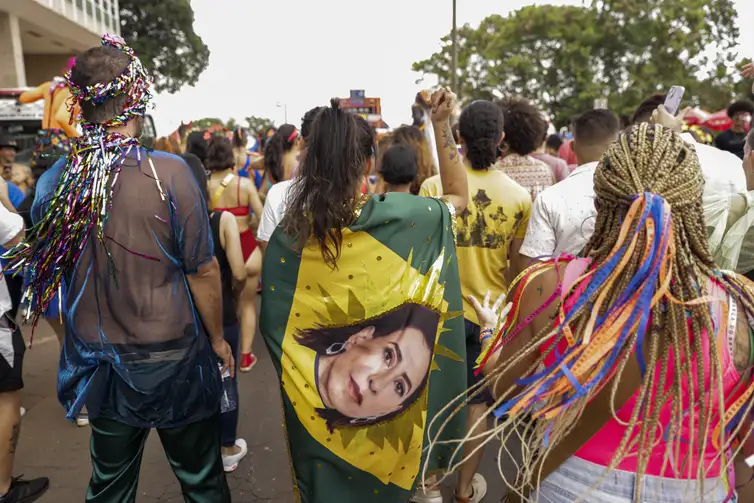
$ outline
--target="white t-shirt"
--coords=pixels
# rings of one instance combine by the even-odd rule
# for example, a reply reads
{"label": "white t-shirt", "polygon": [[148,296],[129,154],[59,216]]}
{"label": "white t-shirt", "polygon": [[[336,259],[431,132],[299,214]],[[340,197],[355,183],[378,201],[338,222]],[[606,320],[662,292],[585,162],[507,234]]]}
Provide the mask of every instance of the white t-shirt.
{"label": "white t-shirt", "polygon": [[576,255],[582,251],[594,231],[596,212],[594,204],[594,174],[599,162],[593,162],[578,167],[562,181],[546,189],[537,196],[533,205],[529,224],[524,242],[519,253],[530,258],[549,258],[565,253]]}
{"label": "white t-shirt", "polygon": [[684,132],[681,137],[695,148],[699,161],[700,166],[705,182],[704,195],[715,194],[724,194],[731,195],[747,192],[746,179],[741,159],[735,155],[712,146],[697,143],[692,135]]}
{"label": "white t-shirt", "polygon": [[[23,228],[24,224],[23,218],[19,215],[11,212],[0,203],[0,244],[5,245],[19,234]],[[12,304],[5,277],[2,273],[2,269],[0,266],[0,315],[1,315],[11,310]]]}
{"label": "white t-shirt", "polygon": [[287,200],[289,191],[293,181],[287,180],[276,184],[269,189],[265,202],[262,217],[258,228],[257,239],[262,242],[268,242],[275,230],[282,220],[285,214],[288,205]]}
{"label": "white t-shirt", "polygon": [[[549,258],[565,253],[576,255],[583,250],[594,231],[594,225],[597,211],[594,206],[594,185],[593,178],[598,162],[580,166],[563,181],[547,189],[538,196],[532,208],[532,213],[526,237],[520,251],[522,255],[531,258]],[[689,133],[683,133],[682,138],[696,150],[700,166],[705,182],[703,197],[705,204],[709,204],[709,200],[723,200],[728,203],[730,196],[746,192],[746,179],[740,158],[732,154],[707,145],[697,143]]]}

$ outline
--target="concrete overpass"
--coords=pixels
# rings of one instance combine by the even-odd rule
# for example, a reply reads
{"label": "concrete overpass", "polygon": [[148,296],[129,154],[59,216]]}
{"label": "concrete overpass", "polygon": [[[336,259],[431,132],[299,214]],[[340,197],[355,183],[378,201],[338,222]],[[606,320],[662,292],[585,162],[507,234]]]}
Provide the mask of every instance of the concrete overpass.
{"label": "concrete overpass", "polygon": [[120,34],[118,0],[0,0],[0,88],[19,88],[38,85],[60,74],[70,58],[91,47],[98,45],[103,32]]}

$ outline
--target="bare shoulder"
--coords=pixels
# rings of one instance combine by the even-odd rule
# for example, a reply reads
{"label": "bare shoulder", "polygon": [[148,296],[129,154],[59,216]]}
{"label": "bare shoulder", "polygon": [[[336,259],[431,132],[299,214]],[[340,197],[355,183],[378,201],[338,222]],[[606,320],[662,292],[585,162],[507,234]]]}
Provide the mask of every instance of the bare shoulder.
{"label": "bare shoulder", "polygon": [[242,188],[249,190],[252,190],[256,191],[256,187],[252,181],[249,178],[241,176],[238,176],[238,182]]}
{"label": "bare shoulder", "polygon": [[[556,265],[552,264],[541,272],[532,272],[531,268],[526,270],[523,274],[532,273],[530,281],[524,287],[521,297],[521,302],[519,314],[519,319],[525,318],[531,315],[540,309],[556,293],[565,273],[567,263],[561,263]],[[537,329],[542,328],[547,325],[551,325],[556,316],[560,306],[560,297],[551,301],[551,303],[538,314],[533,323]]]}

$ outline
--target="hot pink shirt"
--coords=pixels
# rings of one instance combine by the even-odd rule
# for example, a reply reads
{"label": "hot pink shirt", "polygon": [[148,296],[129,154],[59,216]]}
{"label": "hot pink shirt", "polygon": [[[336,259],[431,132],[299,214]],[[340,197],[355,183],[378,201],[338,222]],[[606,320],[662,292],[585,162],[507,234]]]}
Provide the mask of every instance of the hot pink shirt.
{"label": "hot pink shirt", "polygon": [[[616,414],[621,422],[613,418],[576,452],[575,457],[603,466],[609,466],[615,453],[618,449],[626,430],[622,423],[628,423],[638,398],[638,391]],[[682,441],[678,459],[667,463],[663,471],[663,463],[668,442],[663,434],[652,450],[646,473],[647,475],[678,479],[695,478],[700,459],[696,459],[696,445],[691,453],[686,443]],[[732,354],[736,323],[732,315],[728,320],[721,320],[723,315],[722,303],[716,301],[713,305],[713,323],[716,328],[722,322],[734,328],[726,331],[726,340],[718,341],[718,354],[721,355],[723,366],[723,392],[726,399],[730,399],[731,395],[741,378],[733,363]],[[577,259],[568,264],[564,277],[564,297],[569,288],[586,270],[591,260],[586,259]],[[710,431],[703,461],[709,478],[720,476],[720,460],[714,460],[718,453],[712,444],[712,431]],[[693,410],[695,441],[700,421],[698,407],[692,407],[689,402],[688,384],[683,383],[683,410]],[[626,471],[637,472],[637,460],[635,447],[616,468]],[[666,433],[670,422],[672,405],[669,400],[661,409],[659,417],[660,424]],[[709,281],[708,288],[709,294],[725,302],[729,302],[726,292],[716,283]],[[707,388],[709,385],[710,364],[708,339],[704,337],[703,347]],[[566,310],[570,309],[577,300],[578,293],[587,287],[584,282],[565,303]],[[682,438],[689,439],[689,419],[683,420]],[[673,356],[671,352],[667,376],[671,376],[674,371]],[[713,410],[717,410],[717,393],[713,392],[708,398],[712,400]],[[684,462],[687,454],[691,460],[691,472]],[[552,363],[556,356],[551,354],[545,363]],[[716,424],[718,419],[717,415],[713,413],[712,424]],[[735,312],[735,305],[733,301],[731,312]],[[669,383],[665,382],[664,390],[669,388]],[[694,389],[694,396],[698,397],[698,390]],[[639,431],[636,427],[637,437]]]}

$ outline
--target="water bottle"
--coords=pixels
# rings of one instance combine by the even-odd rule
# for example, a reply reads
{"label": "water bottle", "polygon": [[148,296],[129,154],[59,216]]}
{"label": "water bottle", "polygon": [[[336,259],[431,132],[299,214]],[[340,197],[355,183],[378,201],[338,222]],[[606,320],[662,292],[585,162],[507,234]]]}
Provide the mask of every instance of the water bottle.
{"label": "water bottle", "polygon": [[222,392],[220,406],[221,413],[227,413],[236,410],[237,406],[237,400],[236,391],[234,386],[233,379],[231,376],[230,369],[226,369],[223,372],[223,364],[222,362],[218,364],[221,373],[222,385]]}

